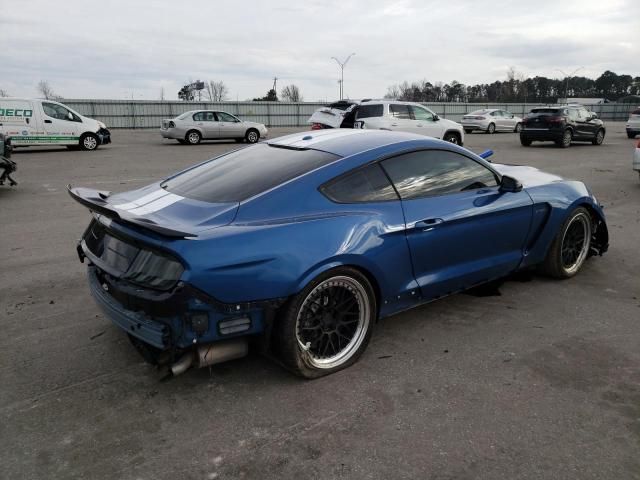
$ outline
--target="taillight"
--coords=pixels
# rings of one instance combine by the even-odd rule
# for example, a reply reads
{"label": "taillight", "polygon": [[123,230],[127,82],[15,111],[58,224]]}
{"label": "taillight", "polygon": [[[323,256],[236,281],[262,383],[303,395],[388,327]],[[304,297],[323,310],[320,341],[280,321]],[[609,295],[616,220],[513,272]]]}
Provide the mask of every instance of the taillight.
{"label": "taillight", "polygon": [[318,123],[312,123],[311,128],[311,130],[319,130],[323,129],[323,128],[322,124]]}
{"label": "taillight", "polygon": [[476,120],[483,120],[487,118],[483,116],[474,116],[476,117],[472,117]]}
{"label": "taillight", "polygon": [[548,117],[547,120],[548,123],[560,123],[563,121],[563,117],[559,116],[551,116],[553,117]]}
{"label": "taillight", "polygon": [[640,141],[639,141],[636,148],[640,149]]}
{"label": "taillight", "polygon": [[169,127],[171,128],[175,128],[175,123],[173,121],[169,121]]}

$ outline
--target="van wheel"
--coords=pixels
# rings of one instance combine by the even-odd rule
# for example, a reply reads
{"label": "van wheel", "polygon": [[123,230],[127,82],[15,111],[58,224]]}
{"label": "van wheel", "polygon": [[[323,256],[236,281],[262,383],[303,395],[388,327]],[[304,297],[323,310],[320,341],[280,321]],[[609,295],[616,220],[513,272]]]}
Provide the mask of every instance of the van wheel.
{"label": "van wheel", "polygon": [[190,130],[192,131],[187,132],[185,139],[187,143],[191,145],[195,145],[199,144],[201,140],[201,136],[199,132],[195,130]]}
{"label": "van wheel", "polygon": [[258,131],[254,129],[249,129],[246,133],[245,137],[248,143],[255,143],[259,141],[260,135]]}
{"label": "van wheel", "polygon": [[81,136],[80,140],[79,145],[81,149],[91,151],[97,149],[99,145],[99,140],[96,134],[90,133],[86,133]]}

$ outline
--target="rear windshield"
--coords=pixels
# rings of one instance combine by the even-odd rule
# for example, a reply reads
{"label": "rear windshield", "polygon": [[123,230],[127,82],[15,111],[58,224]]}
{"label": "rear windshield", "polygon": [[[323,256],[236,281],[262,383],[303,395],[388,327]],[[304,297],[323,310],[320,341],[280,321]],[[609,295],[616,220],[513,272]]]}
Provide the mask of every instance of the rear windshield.
{"label": "rear windshield", "polygon": [[531,114],[556,114],[560,113],[560,110],[556,108],[537,108],[531,110]]}
{"label": "rear windshield", "polygon": [[477,110],[470,113],[470,115],[477,115],[484,114],[490,111],[486,109],[480,109],[482,110]]}
{"label": "rear windshield", "polygon": [[263,143],[244,148],[206,162],[165,181],[161,186],[168,191],[192,199],[215,203],[239,202],[268,190],[276,186],[334,161],[340,157],[330,153],[314,150],[304,150],[276,147]]}
{"label": "rear windshield", "polygon": [[371,104],[369,105],[360,105],[357,110],[357,118],[361,118],[382,117],[383,115],[383,104]]}

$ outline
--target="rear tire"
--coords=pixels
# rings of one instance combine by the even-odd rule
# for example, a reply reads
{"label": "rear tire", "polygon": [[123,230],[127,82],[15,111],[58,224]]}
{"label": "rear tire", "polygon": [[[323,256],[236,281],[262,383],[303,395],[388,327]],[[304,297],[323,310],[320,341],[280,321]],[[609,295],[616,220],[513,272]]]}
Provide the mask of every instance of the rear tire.
{"label": "rear tire", "polygon": [[258,142],[260,138],[260,135],[258,131],[254,129],[249,129],[246,133],[245,138],[247,142],[252,144]]}
{"label": "rear tire", "polygon": [[562,139],[556,142],[557,147],[566,148],[570,147],[572,139],[572,133],[570,129],[566,129],[563,133]]}
{"label": "rear tire", "polygon": [[79,146],[82,150],[91,151],[96,150],[100,143],[99,139],[96,134],[90,133],[85,133],[80,137]]}
{"label": "rear tire", "polygon": [[192,131],[188,131],[185,137],[185,141],[190,145],[196,145],[200,143],[201,141],[201,134],[196,130],[190,130]]}
{"label": "rear tire", "polygon": [[543,265],[543,270],[549,275],[555,278],[562,279],[570,278],[576,275],[588,257],[591,243],[592,227],[592,221],[589,212],[583,207],[579,207],[574,209],[565,221],[551,244]]}
{"label": "rear tire", "polygon": [[531,145],[532,141],[529,139],[523,138],[521,135],[520,140],[520,142],[522,146],[528,147]]}
{"label": "rear tire", "polygon": [[605,133],[604,129],[599,129],[596,134],[595,138],[592,140],[592,144],[597,146],[602,145],[603,141],[604,141]]}
{"label": "rear tire", "polygon": [[356,362],[366,348],[372,334],[377,314],[376,298],[372,286],[366,277],[359,271],[349,267],[338,267],[322,274],[312,281],[299,293],[290,299],[280,312],[274,328],[273,337],[277,353],[284,364],[297,375],[307,378],[317,378],[344,369]]}
{"label": "rear tire", "polygon": [[496,130],[496,127],[494,123],[490,123],[488,127],[487,128],[486,133],[489,134],[494,134]]}

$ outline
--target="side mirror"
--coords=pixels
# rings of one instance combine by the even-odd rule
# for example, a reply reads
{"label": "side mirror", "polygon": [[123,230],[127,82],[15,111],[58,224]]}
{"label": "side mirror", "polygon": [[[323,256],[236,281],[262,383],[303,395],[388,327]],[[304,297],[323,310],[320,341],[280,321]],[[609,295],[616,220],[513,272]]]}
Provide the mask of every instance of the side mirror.
{"label": "side mirror", "polygon": [[590,112],[590,120],[597,119],[598,117],[598,115],[596,113],[592,112]]}
{"label": "side mirror", "polygon": [[513,193],[522,191],[523,185],[516,179],[507,175],[503,175],[501,179],[500,186],[500,192],[511,192]]}
{"label": "side mirror", "polygon": [[438,115],[436,114],[434,114],[433,119],[434,121],[438,121],[440,119]]}

